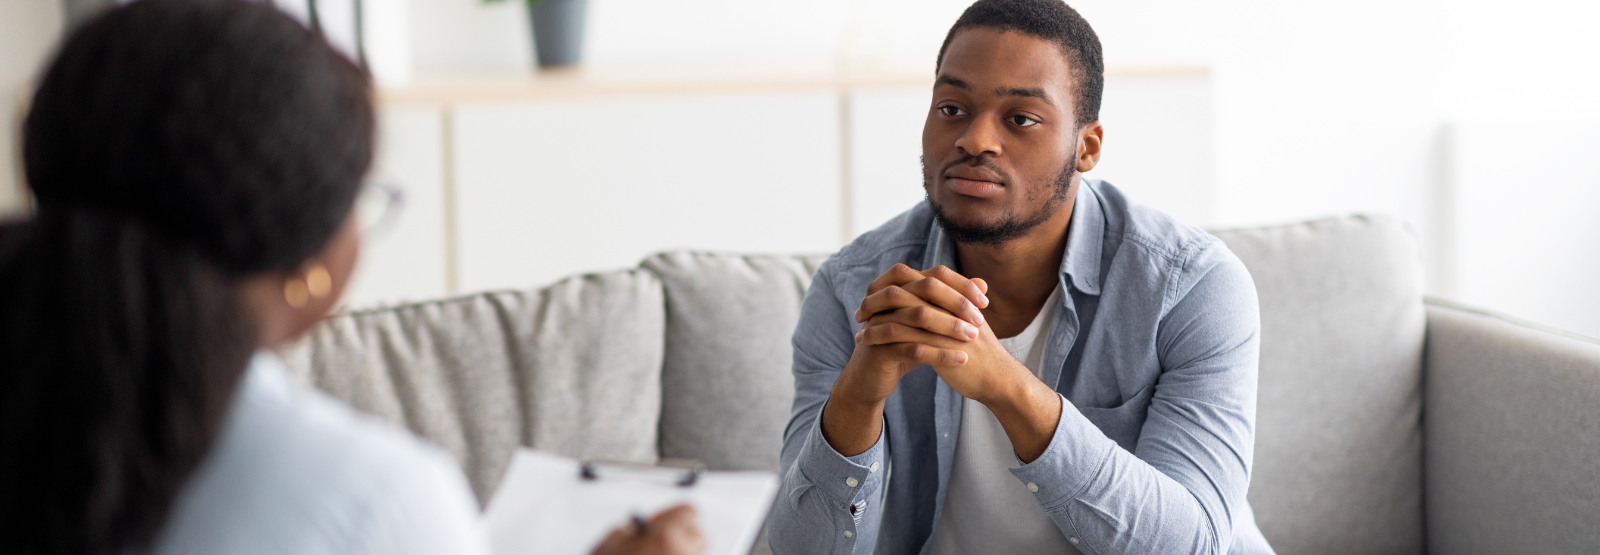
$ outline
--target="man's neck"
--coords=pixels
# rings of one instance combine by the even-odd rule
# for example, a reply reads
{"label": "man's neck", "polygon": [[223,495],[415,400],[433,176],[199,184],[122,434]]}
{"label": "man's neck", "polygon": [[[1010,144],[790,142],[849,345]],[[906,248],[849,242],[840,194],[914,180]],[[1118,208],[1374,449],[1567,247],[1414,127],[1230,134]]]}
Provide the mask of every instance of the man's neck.
{"label": "man's neck", "polygon": [[1006,338],[1020,334],[1035,317],[1058,285],[1060,270],[1067,243],[1069,226],[1076,199],[1069,198],[1052,217],[1019,236],[998,245],[956,243],[955,250],[961,273],[968,278],[982,278],[987,282],[990,305],[981,312],[997,337]]}

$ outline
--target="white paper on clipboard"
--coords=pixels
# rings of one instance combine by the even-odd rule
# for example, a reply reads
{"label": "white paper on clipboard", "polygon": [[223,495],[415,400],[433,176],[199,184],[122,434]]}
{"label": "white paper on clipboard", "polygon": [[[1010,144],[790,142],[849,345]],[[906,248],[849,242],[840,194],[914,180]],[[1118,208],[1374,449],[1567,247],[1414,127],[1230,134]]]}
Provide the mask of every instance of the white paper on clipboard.
{"label": "white paper on clipboard", "polygon": [[746,555],[757,537],[778,488],[777,476],[768,472],[709,472],[699,477],[694,485],[685,487],[667,481],[606,476],[593,481],[580,478],[580,460],[526,449],[516,452],[505,476],[491,501],[485,515],[495,555],[588,555],[611,530],[626,523],[634,513],[647,515],[684,502],[696,507],[698,525],[707,540],[706,555]]}

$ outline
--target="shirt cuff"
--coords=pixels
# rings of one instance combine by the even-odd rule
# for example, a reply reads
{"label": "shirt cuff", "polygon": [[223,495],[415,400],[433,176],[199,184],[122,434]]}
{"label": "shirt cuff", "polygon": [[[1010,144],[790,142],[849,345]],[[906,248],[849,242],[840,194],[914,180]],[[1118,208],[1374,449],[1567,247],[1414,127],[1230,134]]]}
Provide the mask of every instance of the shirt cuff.
{"label": "shirt cuff", "polygon": [[1062,411],[1054,435],[1043,453],[1033,462],[1009,469],[1014,476],[1025,483],[1043,507],[1050,508],[1081,494],[1116,448],[1116,443],[1107,437],[1062,396]]}
{"label": "shirt cuff", "polygon": [[821,427],[821,411],[813,425],[808,439],[797,458],[800,473],[831,500],[847,505],[853,505],[859,500],[873,494],[883,484],[883,462],[886,449],[886,425],[880,425],[880,437],[867,451],[852,457],[846,457],[836,451],[825,439]]}

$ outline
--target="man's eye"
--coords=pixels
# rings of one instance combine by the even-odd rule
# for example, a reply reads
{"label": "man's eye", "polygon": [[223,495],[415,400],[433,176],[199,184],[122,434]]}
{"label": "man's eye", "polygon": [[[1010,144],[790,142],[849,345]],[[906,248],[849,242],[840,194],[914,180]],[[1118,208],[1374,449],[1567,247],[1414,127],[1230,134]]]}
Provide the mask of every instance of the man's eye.
{"label": "man's eye", "polygon": [[1012,123],[1020,127],[1027,127],[1039,124],[1039,122],[1028,117],[1020,115],[1015,115],[1010,117]]}
{"label": "man's eye", "polygon": [[957,116],[962,114],[962,110],[960,108],[953,106],[943,106],[938,109],[945,115],[948,116]]}

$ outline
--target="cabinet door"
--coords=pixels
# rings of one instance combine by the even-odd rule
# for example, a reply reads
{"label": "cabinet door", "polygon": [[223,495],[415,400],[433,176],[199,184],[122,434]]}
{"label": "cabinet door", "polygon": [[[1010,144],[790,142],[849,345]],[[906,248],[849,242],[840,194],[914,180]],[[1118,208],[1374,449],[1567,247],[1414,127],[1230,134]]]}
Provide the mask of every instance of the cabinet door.
{"label": "cabinet door", "polygon": [[348,305],[356,307],[410,300],[430,299],[448,294],[447,284],[444,167],[443,109],[438,106],[390,106],[380,109],[378,153],[368,181],[397,187],[403,191],[403,202],[385,226],[364,237],[360,265],[345,298]]}
{"label": "cabinet door", "polygon": [[839,94],[830,90],[802,92],[756,92],[729,94],[634,96],[458,105],[453,119],[460,290],[465,291],[536,286],[573,273],[631,267],[653,252],[672,249],[789,253],[832,251],[842,240]]}

